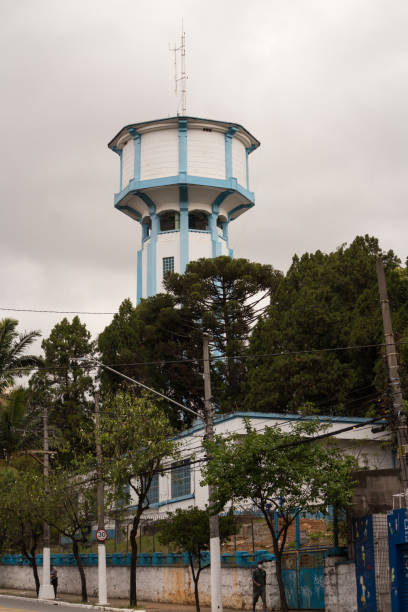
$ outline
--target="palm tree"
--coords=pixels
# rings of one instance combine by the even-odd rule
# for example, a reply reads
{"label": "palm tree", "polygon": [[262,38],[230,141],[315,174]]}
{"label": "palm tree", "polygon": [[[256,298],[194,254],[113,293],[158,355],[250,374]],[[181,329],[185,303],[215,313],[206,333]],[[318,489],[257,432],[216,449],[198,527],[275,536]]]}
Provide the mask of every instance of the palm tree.
{"label": "palm tree", "polygon": [[30,448],[34,444],[35,446],[39,438],[39,433],[41,425],[41,417],[38,412],[38,410],[34,410],[29,401],[29,390],[20,387],[12,390],[7,396],[0,398],[0,459],[4,460],[6,465],[8,465],[14,454]]}
{"label": "palm tree", "polygon": [[16,329],[19,321],[9,318],[0,319],[0,397],[4,394],[5,390],[13,384],[15,377],[26,375],[28,371],[18,369],[34,367],[41,364],[41,359],[33,355],[28,355],[24,354],[28,347],[32,344],[34,340],[40,336],[40,331],[34,331],[18,335]]}

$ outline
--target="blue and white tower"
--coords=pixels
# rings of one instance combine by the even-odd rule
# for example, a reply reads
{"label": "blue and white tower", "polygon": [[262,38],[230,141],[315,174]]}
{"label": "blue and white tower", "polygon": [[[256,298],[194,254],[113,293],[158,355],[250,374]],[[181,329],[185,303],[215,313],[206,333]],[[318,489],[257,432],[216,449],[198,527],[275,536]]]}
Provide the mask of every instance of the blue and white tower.
{"label": "blue and white tower", "polygon": [[184,116],[169,118],[128,125],[121,129],[108,145],[120,157],[120,188],[114,199],[115,207],[126,214],[141,225],[141,247],[137,254],[137,300],[154,295],[162,290],[163,277],[167,271],[184,272],[189,261],[232,254],[229,244],[228,233],[229,223],[254,205],[254,195],[249,188],[248,156],[261,143],[239,124]]}

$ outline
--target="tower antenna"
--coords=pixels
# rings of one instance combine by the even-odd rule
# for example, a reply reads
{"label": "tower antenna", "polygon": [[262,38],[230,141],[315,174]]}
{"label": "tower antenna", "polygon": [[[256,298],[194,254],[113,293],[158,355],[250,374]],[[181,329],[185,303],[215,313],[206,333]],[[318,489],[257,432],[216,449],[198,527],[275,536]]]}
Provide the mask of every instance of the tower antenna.
{"label": "tower antenna", "polygon": [[[177,115],[185,116],[187,107],[187,79],[188,77],[186,71],[186,37],[184,29],[183,19],[182,22],[180,45],[175,44],[173,47],[170,47],[170,51],[174,53],[174,70],[175,92],[179,97],[177,112]],[[178,58],[179,56],[180,68],[180,72],[178,68]]]}

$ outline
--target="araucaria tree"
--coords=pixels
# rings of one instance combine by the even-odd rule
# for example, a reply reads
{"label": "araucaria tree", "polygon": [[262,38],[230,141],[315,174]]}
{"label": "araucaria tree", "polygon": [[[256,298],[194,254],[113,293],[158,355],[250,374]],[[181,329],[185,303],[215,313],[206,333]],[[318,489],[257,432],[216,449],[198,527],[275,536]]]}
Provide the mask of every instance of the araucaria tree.
{"label": "araucaria tree", "polygon": [[162,409],[156,405],[148,395],[136,397],[130,393],[118,392],[114,397],[104,402],[101,423],[101,440],[105,464],[104,473],[109,489],[117,498],[117,503],[123,502],[124,491],[130,491],[127,501],[131,500],[133,516],[132,527],[130,532],[131,554],[130,579],[130,606],[137,605],[136,580],[137,548],[137,533],[143,512],[149,507],[148,493],[154,476],[159,473],[165,459],[170,460],[177,458],[177,445],[171,438],[173,430]]}
{"label": "araucaria tree", "polygon": [[[276,574],[279,587],[282,612],[288,612],[288,607],[282,577],[282,556],[284,552],[289,528],[300,512],[327,511],[328,504],[332,504],[338,509],[346,507],[352,495],[352,485],[351,470],[354,465],[354,459],[343,456],[337,448],[321,441],[312,439],[322,430],[318,420],[312,419],[294,424],[291,428],[267,427],[262,434],[252,428],[247,420],[245,435],[233,434],[226,438],[217,438],[214,443],[205,443],[212,459],[204,469],[204,482],[216,486],[217,496],[213,501],[219,509],[231,503],[235,506],[251,501],[262,514],[270,531],[276,562]],[[279,516],[279,530],[275,531],[274,512]]]}
{"label": "araucaria tree", "polygon": [[[173,547],[179,552],[183,552],[188,554],[189,563],[194,585],[195,604],[197,612],[200,612],[199,593],[198,586],[200,575],[203,569],[209,567],[209,563],[203,564],[201,553],[209,550],[210,540],[210,532],[209,525],[210,513],[208,509],[203,510],[196,507],[191,507],[185,510],[177,509],[174,514],[168,513],[168,518],[159,524],[159,539],[161,543]],[[220,537],[221,543],[237,532],[236,523],[232,514],[228,513],[219,519]]]}
{"label": "araucaria tree", "polygon": [[165,280],[165,288],[175,299],[184,318],[194,324],[199,330],[211,333],[215,352],[222,358],[213,361],[213,392],[216,403],[225,411],[243,407],[242,396],[247,376],[247,360],[242,358],[248,351],[248,340],[254,323],[269,301],[283,275],[270,266],[252,262],[245,259],[234,259],[224,256],[211,259],[201,259],[189,263],[184,274],[169,274]]}

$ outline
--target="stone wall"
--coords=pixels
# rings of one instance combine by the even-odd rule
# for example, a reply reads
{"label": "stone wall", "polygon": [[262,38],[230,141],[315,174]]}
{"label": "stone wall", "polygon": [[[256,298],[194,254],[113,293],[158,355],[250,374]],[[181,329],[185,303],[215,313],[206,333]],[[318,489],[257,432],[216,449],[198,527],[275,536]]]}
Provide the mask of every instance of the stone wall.
{"label": "stone wall", "polygon": [[325,559],[324,577],[325,591],[325,612],[357,612],[357,594],[355,568],[355,564],[344,559],[344,557],[329,557]]}

